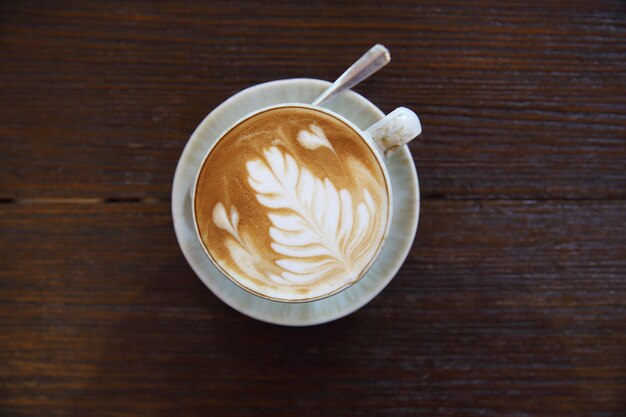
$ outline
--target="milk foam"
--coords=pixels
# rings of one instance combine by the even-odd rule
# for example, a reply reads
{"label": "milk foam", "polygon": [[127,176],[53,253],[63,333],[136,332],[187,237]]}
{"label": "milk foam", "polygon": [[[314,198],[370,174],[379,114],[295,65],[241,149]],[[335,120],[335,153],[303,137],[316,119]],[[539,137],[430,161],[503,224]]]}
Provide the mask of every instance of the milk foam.
{"label": "milk foam", "polygon": [[362,256],[371,245],[365,239],[375,213],[375,205],[367,189],[362,190],[362,201],[353,209],[351,193],[344,189],[338,190],[329,178],[321,179],[315,176],[305,167],[299,166],[292,156],[275,147],[271,147],[264,152],[265,159],[249,161],[246,166],[249,173],[249,183],[256,192],[258,202],[269,209],[268,214],[272,224],[269,231],[272,240],[271,247],[276,253],[286,256],[275,262],[285,270],[280,276],[287,281],[310,284],[323,276],[334,275],[343,275],[355,280],[364,266],[362,261],[369,261]]}
{"label": "milk foam", "polygon": [[222,139],[205,163],[196,192],[196,216],[205,246],[218,265],[239,284],[255,292],[279,299],[309,299],[331,292],[360,277],[378,250],[386,230],[389,200],[383,173],[372,151],[352,129],[327,114],[299,107],[295,113],[283,114],[279,124],[268,116],[263,124],[255,124],[257,116],[242,123]]}

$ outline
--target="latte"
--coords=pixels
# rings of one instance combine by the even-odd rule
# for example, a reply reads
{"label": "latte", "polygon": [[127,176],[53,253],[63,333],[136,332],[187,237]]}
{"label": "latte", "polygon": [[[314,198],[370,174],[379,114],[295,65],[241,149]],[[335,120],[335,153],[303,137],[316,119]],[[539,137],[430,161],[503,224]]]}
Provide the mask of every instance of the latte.
{"label": "latte", "polygon": [[367,270],[380,249],[387,230],[390,213],[390,193],[387,187],[386,174],[373,150],[354,129],[341,120],[325,112],[305,107],[292,106],[270,109],[250,117],[227,132],[212,149],[206,158],[199,174],[194,199],[195,221],[204,247],[217,266],[237,284],[256,294],[278,300],[305,301],[333,293],[359,279]]}

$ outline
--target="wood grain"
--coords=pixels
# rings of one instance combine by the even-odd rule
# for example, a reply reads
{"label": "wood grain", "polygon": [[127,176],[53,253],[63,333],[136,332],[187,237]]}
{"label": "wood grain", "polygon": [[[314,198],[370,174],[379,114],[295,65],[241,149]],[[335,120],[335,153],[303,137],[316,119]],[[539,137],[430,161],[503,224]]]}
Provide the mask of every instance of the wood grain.
{"label": "wood grain", "polygon": [[[0,416],[405,416],[547,416],[622,417],[626,406],[626,5],[619,1],[441,1],[249,2],[8,1],[0,2]],[[400,273],[383,293],[362,310],[342,320],[311,328],[284,328],[257,322],[230,309],[209,292],[189,268],[176,244],[168,201],[176,162],[192,130],[212,108],[244,87],[275,79],[301,77],[332,79],[374,43],[383,43],[392,51],[393,63],[356,89],[388,112],[403,104],[419,113],[424,126],[423,141],[410,145],[420,177],[423,205],[416,242]]]}
{"label": "wood grain", "polygon": [[262,324],[233,311],[206,290],[186,264],[175,243],[168,204],[0,204],[0,259],[4,260],[0,280],[0,415],[68,415],[114,416],[148,415],[291,416],[295,415],[396,416],[400,415],[491,416],[547,415],[556,416],[619,416],[626,391],[625,335],[626,259],[625,206],[618,202],[473,202],[425,201],[418,237],[405,266],[387,289],[369,305],[352,316],[327,325],[300,329]]}
{"label": "wood grain", "polygon": [[626,56],[624,3],[608,1],[582,2],[422,2],[408,1],[378,2],[350,1],[339,4],[318,1],[307,3],[205,2],[42,2],[23,1],[0,4],[0,154],[4,155],[0,170],[0,199],[44,197],[121,198],[168,198],[177,158],[193,129],[211,109],[236,92],[254,84],[280,78],[309,77],[332,80],[372,44],[382,42],[392,51],[393,63],[356,89],[388,112],[401,104],[417,110],[425,127],[422,143],[412,145],[425,196],[442,198],[626,199],[626,182],[623,174],[626,155]]}

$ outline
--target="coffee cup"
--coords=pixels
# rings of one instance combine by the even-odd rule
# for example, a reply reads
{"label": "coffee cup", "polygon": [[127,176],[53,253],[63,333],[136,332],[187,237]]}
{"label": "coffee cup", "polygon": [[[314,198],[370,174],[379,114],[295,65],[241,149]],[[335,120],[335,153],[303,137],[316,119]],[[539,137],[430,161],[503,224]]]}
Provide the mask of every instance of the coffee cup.
{"label": "coffee cup", "polygon": [[392,189],[385,161],[388,155],[421,133],[421,125],[416,114],[405,108],[397,109],[366,130],[361,130],[346,118],[326,108],[298,103],[285,103],[258,110],[243,117],[222,133],[206,154],[196,176],[191,196],[193,219],[196,235],[206,255],[222,274],[244,290],[268,300],[293,303],[314,301],[331,296],[353,285],[363,277],[378,258],[388,236],[392,213]]}

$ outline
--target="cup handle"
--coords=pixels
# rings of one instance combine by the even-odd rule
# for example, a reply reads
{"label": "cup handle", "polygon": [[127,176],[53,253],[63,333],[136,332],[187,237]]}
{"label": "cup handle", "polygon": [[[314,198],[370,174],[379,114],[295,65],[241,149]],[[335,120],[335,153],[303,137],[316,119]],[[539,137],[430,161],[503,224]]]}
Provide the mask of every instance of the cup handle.
{"label": "cup handle", "polygon": [[365,131],[371,138],[383,155],[387,157],[398,148],[406,144],[422,133],[422,129],[418,116],[412,111],[403,107],[399,107],[390,113],[384,118],[373,125]]}

